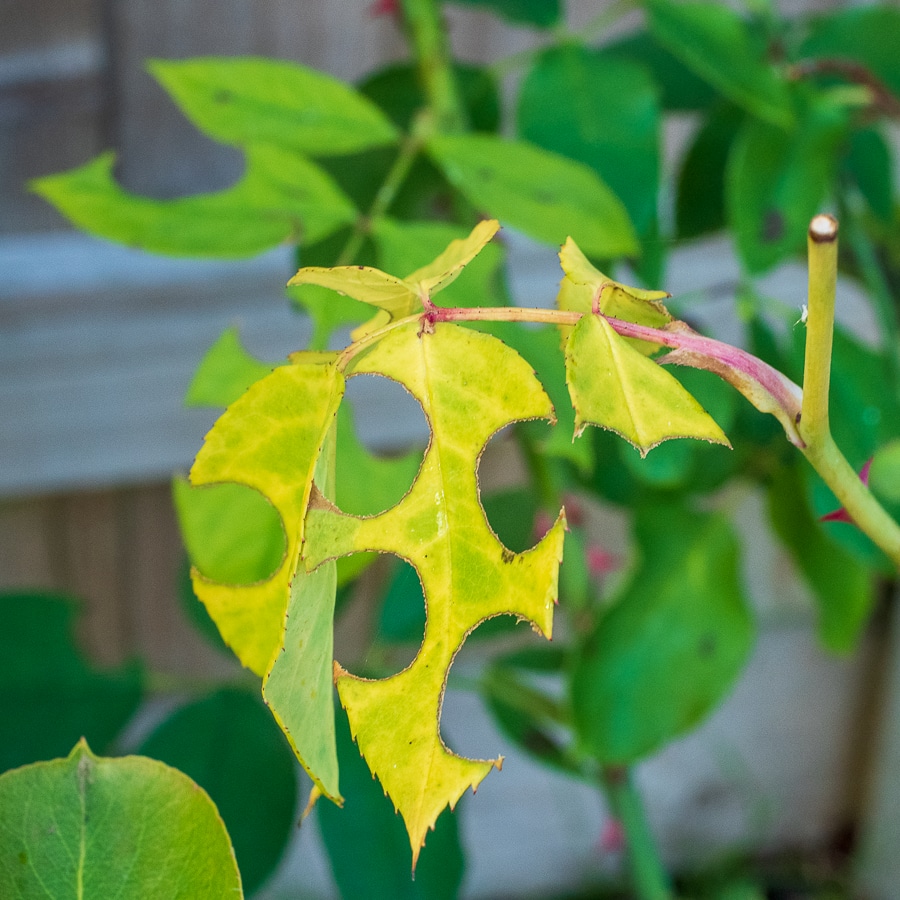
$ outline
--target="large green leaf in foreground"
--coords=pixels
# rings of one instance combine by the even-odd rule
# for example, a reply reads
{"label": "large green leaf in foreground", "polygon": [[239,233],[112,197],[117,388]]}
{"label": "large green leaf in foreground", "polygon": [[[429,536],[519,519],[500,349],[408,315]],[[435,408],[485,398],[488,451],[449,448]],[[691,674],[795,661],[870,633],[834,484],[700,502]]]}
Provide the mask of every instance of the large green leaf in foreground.
{"label": "large green leaf in foreground", "polygon": [[239,873],[225,828],[211,800],[186,775],[159,762],[142,757],[98,758],[82,740],[67,758],[29,765],[0,775],[0,897],[10,900],[152,900],[219,900],[243,897]]}
{"label": "large green leaf in foreground", "polygon": [[521,554],[510,553],[490,530],[479,502],[476,469],[478,456],[490,436],[512,420],[551,416],[552,405],[526,362],[494,337],[449,324],[438,324],[432,333],[419,333],[418,322],[393,330],[361,360],[354,371],[383,374],[400,382],[421,402],[432,428],[432,438],[418,477],[410,492],[395,508],[373,518],[347,516],[321,498],[314,500],[307,522],[306,564],[310,569],[326,559],[366,549],[394,553],[410,561],[418,571],[426,594],[427,618],[424,641],[414,662],[401,673],[380,681],[362,680],[339,670],[338,689],[360,749],[407,824],[414,859],[442,809],[455,803],[468,787],[476,787],[498,761],[474,761],[454,755],[440,737],[440,711],[448,668],[467,635],[483,620],[505,612],[528,620],[549,637],[564,533],[561,519],[535,548]]}

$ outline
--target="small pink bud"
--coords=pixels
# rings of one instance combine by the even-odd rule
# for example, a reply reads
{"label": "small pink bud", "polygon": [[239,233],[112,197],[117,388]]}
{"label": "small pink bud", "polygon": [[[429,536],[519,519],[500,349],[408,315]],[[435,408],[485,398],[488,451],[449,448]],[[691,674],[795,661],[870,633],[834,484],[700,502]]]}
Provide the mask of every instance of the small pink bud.
{"label": "small pink bud", "polygon": [[588,571],[592,577],[599,577],[616,570],[619,566],[619,561],[617,556],[609,552],[600,545],[590,545],[586,551],[586,559]]}
{"label": "small pink bud", "polygon": [[577,497],[571,494],[566,494],[563,499],[563,503],[566,513],[566,517],[568,525],[574,527],[579,527],[584,525],[585,517],[584,507]]}
{"label": "small pink bud", "polygon": [[553,525],[554,521],[550,514],[543,510],[539,510],[535,516],[533,527],[533,532],[535,540],[539,541],[549,532]]}
{"label": "small pink bud", "polygon": [[625,846],[625,835],[623,827],[621,823],[618,819],[610,818],[604,822],[598,842],[599,849],[603,852],[608,853],[618,853],[623,851]]}
{"label": "small pink bud", "polygon": [[369,12],[374,17],[388,15],[398,15],[399,11],[398,0],[376,0],[370,7]]}

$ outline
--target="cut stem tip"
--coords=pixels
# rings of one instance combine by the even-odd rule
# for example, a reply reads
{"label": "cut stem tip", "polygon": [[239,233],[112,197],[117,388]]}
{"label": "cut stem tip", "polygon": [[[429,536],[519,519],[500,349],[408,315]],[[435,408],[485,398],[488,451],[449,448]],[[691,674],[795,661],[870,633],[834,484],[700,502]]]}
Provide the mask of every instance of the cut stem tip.
{"label": "cut stem tip", "polygon": [[817,243],[829,243],[835,241],[837,237],[839,226],[836,218],[828,214],[817,214],[811,221],[809,228],[809,236],[811,240]]}

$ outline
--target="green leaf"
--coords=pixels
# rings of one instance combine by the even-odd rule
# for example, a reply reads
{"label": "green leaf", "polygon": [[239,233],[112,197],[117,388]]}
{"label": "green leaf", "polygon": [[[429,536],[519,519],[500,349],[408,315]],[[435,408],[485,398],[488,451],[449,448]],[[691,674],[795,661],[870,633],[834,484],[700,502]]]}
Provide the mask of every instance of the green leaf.
{"label": "green leaf", "polygon": [[604,45],[604,51],[610,55],[634,62],[648,69],[656,86],[662,108],[667,111],[700,111],[710,106],[716,98],[716,93],[706,81],[700,78],[654,39],[647,31],[640,30],[610,44]]}
{"label": "green leaf", "polygon": [[635,446],[643,456],[661,441],[676,437],[692,437],[730,446],[720,428],[673,376],[626,343],[601,316],[585,315],[574,328],[567,342],[566,353],[567,382],[576,414],[576,438],[590,423],[616,432]]}
{"label": "green leaf", "polygon": [[340,711],[337,716],[337,735],[338,757],[347,800],[341,809],[329,804],[319,804],[316,810],[318,825],[341,897],[371,900],[450,900],[458,896],[464,870],[464,859],[459,837],[458,816],[447,810],[440,816],[417,865],[414,880],[410,873],[411,859],[409,842],[401,820],[380,786],[373,778],[352,739],[345,715]]}
{"label": "green leaf", "polygon": [[338,689],[362,753],[405,819],[415,860],[427,832],[446,805],[453,806],[468,786],[476,787],[498,761],[473,761],[454,755],[442,742],[439,731],[440,707],[448,668],[466,636],[480,621],[506,612],[532,621],[537,629],[549,636],[563,534],[561,518],[537,547],[518,555],[504,548],[489,529],[478,499],[476,460],[488,438],[511,420],[549,416],[552,406],[526,362],[494,337],[442,322],[421,334],[416,322],[392,330],[359,361],[355,371],[381,374],[401,382],[422,405],[433,434],[416,482],[401,503],[379,516],[357,519],[320,500],[311,507],[307,522],[307,569],[311,569],[324,560],[366,549],[397,554],[416,567],[426,593],[428,616],[424,641],[414,662],[401,673],[380,681],[365,681],[338,670]]}
{"label": "green leaf", "polygon": [[173,497],[182,537],[192,563],[203,578],[231,585],[248,585],[263,581],[273,575],[284,559],[286,548],[285,532],[278,512],[267,499],[256,490],[234,483],[216,484],[195,488],[185,479],[177,477],[173,481]]}
{"label": "green leaf", "polygon": [[874,601],[872,577],[865,567],[827,535],[812,513],[801,477],[796,467],[784,466],[777,472],[768,487],[769,514],[776,533],[794,558],[818,605],[820,638],[826,647],[835,652],[847,653],[856,647]]}
{"label": "green leaf", "polygon": [[873,492],[882,502],[887,503],[896,508],[900,505],[900,440],[895,439],[882,447],[876,452],[872,460],[869,473],[869,485]]}
{"label": "green leaf", "polygon": [[574,719],[584,751],[605,764],[628,764],[649,754],[696,725],[711,712],[730,689],[747,660],[753,641],[753,624],[740,582],[737,540],[727,520],[718,515],[696,514],[675,506],[661,506],[657,503],[640,509],[634,525],[642,563],[580,650],[571,683]]}
{"label": "green leaf", "polygon": [[244,147],[262,143],[277,145],[312,155],[330,155],[352,152],[396,142],[399,133],[377,107],[351,87],[330,75],[291,62],[251,57],[208,57],[179,61],[153,60],[147,64],[151,72],[192,122],[208,135],[222,142]]}
{"label": "green leaf", "polygon": [[377,515],[399,502],[412,485],[422,461],[422,449],[415,449],[394,457],[375,456],[362,445],[357,437],[352,415],[348,406],[343,404],[337,412],[336,483],[336,501],[339,507],[355,515]]}
{"label": "green leaf", "polygon": [[799,49],[800,57],[834,58],[859,61],[893,92],[895,96],[900,97],[900,61],[897,54],[897,37],[900,32],[900,11],[894,5],[886,3],[880,4],[875,3],[854,8],[840,9],[812,20],[810,33]]}
{"label": "green leaf", "polygon": [[560,0],[447,0],[459,5],[468,6],[484,7],[493,11],[510,21],[545,28],[555,25],[561,20],[562,12]]}
{"label": "green leaf", "polygon": [[675,2],[671,0],[646,0],[649,29],[656,39],[687,66],[733,101],[766,122],[782,128],[790,127],[794,117],[786,82],[767,59],[767,49],[737,14],[723,4],[710,2]]}
{"label": "green leaf", "polygon": [[847,154],[842,166],[850,175],[871,209],[888,226],[893,220],[894,212],[894,165],[891,148],[879,130],[874,127],[854,131],[851,135]]}
{"label": "green leaf", "polygon": [[185,256],[242,257],[256,254],[289,240],[318,240],[355,218],[356,210],[330,178],[312,162],[292,151],[263,144],[248,148],[246,173],[234,186],[220,192],[170,200],[154,200],[124,192],[113,179],[114,153],[106,152],[79,169],[34,180],[30,187],[79,227],[98,236],[155,253]]}
{"label": "green leaf", "polygon": [[[358,86],[359,91],[377,104],[401,131],[411,131],[415,115],[428,105],[428,99],[422,87],[416,66],[404,63],[389,65],[369,75]],[[497,82],[490,69],[454,62],[452,68],[464,107],[468,115],[468,123],[474,131],[496,132],[500,123],[500,105]]]}
{"label": "green leaf", "polygon": [[273,871],[293,834],[297,789],[296,764],[287,742],[260,701],[243,691],[224,688],[182,707],[166,719],[142,742],[137,752],[162,761],[184,773],[208,793],[218,809],[231,837],[245,892],[251,895]]}
{"label": "green leaf", "polygon": [[726,224],[725,205],[725,174],[727,162],[735,137],[744,119],[744,114],[739,108],[724,102],[713,107],[703,125],[696,134],[681,164],[678,176],[676,210],[677,233],[680,238],[692,238],[724,229]]}
{"label": "green leaf", "polygon": [[429,151],[450,182],[476,207],[541,241],[559,244],[570,234],[575,234],[587,253],[607,258],[637,254],[638,247],[633,227],[623,204],[589,167],[522,141],[512,141],[489,135],[442,135],[433,137],[429,143]]}
{"label": "green leaf", "polygon": [[142,679],[140,669],[133,664],[102,672],[90,667],[76,649],[74,630],[77,604],[69,598],[48,593],[19,591],[0,593],[0,718],[4,725],[0,732],[0,772],[39,759],[49,759],[66,752],[80,736],[86,736],[98,746],[108,748],[137,710],[142,697]]}
{"label": "green leaf", "polygon": [[144,900],[160,896],[172,900],[220,900],[224,897],[242,898],[241,880],[226,830],[210,798],[182,773],[154,760],[133,756],[117,759],[95,757],[82,739],[67,758],[33,764],[0,775],[0,896],[25,900],[71,897],[81,900]]}
{"label": "green leaf", "polygon": [[824,99],[810,105],[795,129],[791,133],[756,119],[747,119],[736,137],[726,173],[726,202],[729,220],[741,258],[751,273],[764,271],[805,246],[809,221],[819,210],[819,204],[834,179],[838,149],[847,125],[847,110]]}
{"label": "green leaf", "polygon": [[643,236],[649,233],[655,220],[659,177],[660,112],[656,88],[647,70],[641,66],[580,45],[573,44],[550,49],[540,55],[521,86],[518,104],[518,129],[522,137],[539,146],[590,166],[624,204],[638,233]]}
{"label": "green leaf", "polygon": [[259,360],[248,353],[241,344],[238,328],[233,326],[226,329],[205,354],[195,372],[185,398],[186,406],[199,406],[225,407],[232,403],[250,386],[271,372],[274,367]]}

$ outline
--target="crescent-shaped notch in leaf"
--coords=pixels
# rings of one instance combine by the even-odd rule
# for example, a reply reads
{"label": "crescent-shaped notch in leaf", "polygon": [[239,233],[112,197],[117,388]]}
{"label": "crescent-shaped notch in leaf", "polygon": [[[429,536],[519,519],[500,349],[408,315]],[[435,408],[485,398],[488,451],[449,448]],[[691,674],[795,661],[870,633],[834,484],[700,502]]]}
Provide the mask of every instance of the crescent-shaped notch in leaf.
{"label": "crescent-shaped notch in leaf", "polygon": [[500,760],[471,760],[455,755],[444,744],[440,734],[440,714],[448,669],[467,635],[482,621],[503,613],[530,620],[538,631],[550,637],[564,527],[563,515],[539,544],[525,553],[510,553],[491,530],[479,501],[476,462],[490,436],[513,420],[552,417],[551,403],[527,362],[496,338],[449,323],[437,323],[433,332],[420,333],[415,321],[387,333],[361,361],[355,371],[381,374],[401,382],[421,403],[431,425],[431,440],[416,481],[401,503],[377,517],[348,516],[323,499],[315,498],[308,514],[303,556],[310,570],[326,560],[366,549],[393,553],[409,561],[418,571],[424,590],[427,615],[424,640],[414,661],[404,671],[380,681],[368,681],[336,669],[339,693],[361,751],[406,822],[414,860],[441,811],[479,783]]}
{"label": "crescent-shaped notch in leaf", "polygon": [[664,440],[680,437],[696,438],[730,446],[728,440],[717,424],[671,374],[630,346],[602,316],[585,315],[573,329],[566,346],[566,368],[569,391],[576,414],[575,436],[580,435],[588,423],[614,431],[634,445],[642,456]]}
{"label": "crescent-shaped notch in leaf", "polygon": [[[378,308],[382,313],[375,318],[379,326],[421,311],[425,302],[456,279],[465,267],[490,241],[500,228],[496,220],[480,221],[466,238],[453,240],[435,260],[401,279],[370,266],[302,267],[288,283],[290,287],[312,284],[327,288]],[[354,340],[370,329],[368,324],[354,332]]]}
{"label": "crescent-shaped notch in leaf", "polygon": [[[670,296],[667,292],[637,288],[622,284],[607,276],[590,262],[573,239],[569,236],[559,252],[560,264],[565,274],[557,297],[558,309],[577,311],[587,313],[594,312],[650,327],[662,327],[673,319],[662,301]],[[628,339],[632,346],[649,356],[660,347],[649,342]],[[568,333],[568,328],[563,326],[563,332]]]}

